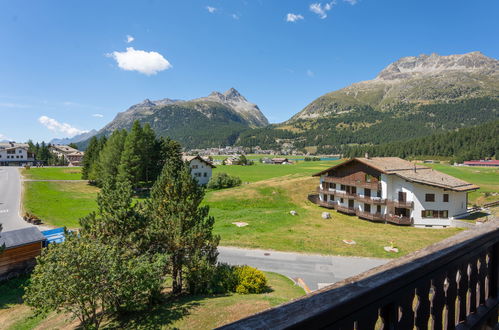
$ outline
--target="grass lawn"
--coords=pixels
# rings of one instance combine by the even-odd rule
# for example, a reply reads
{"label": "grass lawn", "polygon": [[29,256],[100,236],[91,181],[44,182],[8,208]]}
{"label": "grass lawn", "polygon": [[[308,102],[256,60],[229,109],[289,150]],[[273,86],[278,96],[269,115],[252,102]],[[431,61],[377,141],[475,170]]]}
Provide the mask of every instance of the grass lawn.
{"label": "grass lawn", "polygon": [[97,209],[96,199],[98,188],[90,185],[85,182],[78,181],[74,182],[24,182],[24,208],[25,212],[34,214],[41,218],[43,222],[57,227],[66,226],[69,228],[75,228],[79,226],[78,219],[87,215],[92,211]]}
{"label": "grass lawn", "polygon": [[255,163],[255,165],[248,166],[232,165],[219,165],[213,170],[213,174],[223,172],[240,177],[243,182],[254,182],[287,175],[302,176],[310,176],[315,173],[339,163],[341,161],[336,161],[299,162],[294,164],[279,165]]}
{"label": "grass lawn", "polygon": [[[339,255],[391,258],[397,257],[422,248],[457,233],[461,230],[454,228],[440,229],[427,229],[372,223],[353,216],[344,215],[332,210],[330,211],[332,218],[327,220],[321,218],[321,213],[328,210],[319,207],[307,200],[307,194],[314,191],[318,179],[305,176],[286,176],[258,182],[222,191],[208,192],[205,204],[210,205],[210,212],[216,219],[215,232],[221,235],[221,245],[303,252]],[[383,248],[389,245],[392,240],[401,252],[396,254],[386,252]],[[237,227],[231,223],[237,221],[249,223],[247,227]],[[357,245],[347,245],[341,241],[345,239],[354,239]],[[298,211],[298,216],[289,215],[291,210]]]}
{"label": "grass lawn", "polygon": [[[157,306],[149,311],[126,315],[122,319],[112,321],[105,327],[124,329],[168,329],[172,328],[185,329],[205,329],[214,328],[297,298],[302,296],[306,293],[286,277],[273,273],[266,273],[270,289],[268,293],[243,295],[236,294],[193,296],[182,298],[176,301],[169,301]],[[21,303],[21,297],[23,292],[18,283],[14,283],[13,280],[0,285],[0,290],[6,289],[7,298],[0,297],[0,329],[74,329],[78,327],[78,322],[69,320],[68,315],[49,313],[48,315],[34,316],[33,311]],[[8,304],[1,303],[8,300]]]}
{"label": "grass lawn", "polygon": [[21,173],[26,179],[39,180],[81,180],[81,167],[54,167],[38,168],[34,167],[29,169],[22,169]]}
{"label": "grass lawn", "polygon": [[489,202],[499,200],[499,195],[491,195],[494,193],[499,193],[499,168],[484,168],[476,167],[454,166],[442,164],[423,164],[426,166],[434,168],[434,169],[480,186],[480,189],[469,194],[469,203],[480,205]]}

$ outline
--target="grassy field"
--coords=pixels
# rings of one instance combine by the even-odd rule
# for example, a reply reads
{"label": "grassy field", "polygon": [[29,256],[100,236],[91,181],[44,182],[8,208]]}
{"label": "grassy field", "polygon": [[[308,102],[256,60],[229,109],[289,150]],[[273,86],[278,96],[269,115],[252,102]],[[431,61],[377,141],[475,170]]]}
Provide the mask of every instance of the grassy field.
{"label": "grassy field", "polygon": [[97,209],[96,199],[98,188],[90,185],[85,182],[78,181],[74,182],[24,182],[24,211],[30,213],[37,215],[45,223],[55,226],[66,226],[70,228],[78,227],[78,219],[87,215],[92,211]]}
{"label": "grassy field", "polygon": [[213,171],[213,173],[223,172],[240,177],[243,182],[254,182],[287,175],[302,176],[310,176],[326,168],[339,163],[341,161],[299,162],[295,164],[277,165],[255,163],[255,165],[248,166],[230,165],[218,165]]}
{"label": "grassy field", "polygon": [[47,167],[45,168],[37,168],[23,169],[21,172],[25,179],[38,180],[81,180],[81,168],[77,167]]}
{"label": "grassy field", "polygon": [[[266,273],[270,289],[268,293],[243,295],[235,294],[187,297],[173,302],[169,301],[156,307],[150,311],[133,314],[129,314],[121,319],[112,321],[107,324],[107,328],[132,329],[205,329],[214,328],[297,298],[305,294],[302,288],[297,286],[289,279],[281,275],[273,273]],[[0,329],[7,329],[74,329],[78,327],[78,322],[69,320],[68,315],[57,314],[53,312],[46,315],[35,316],[30,308],[22,304],[21,298],[23,293],[22,286],[27,278],[21,278],[0,284]]]}
{"label": "grassy field", "polygon": [[[310,175],[339,162],[337,161],[325,162],[302,162],[292,165],[221,166],[214,170],[239,176],[248,183],[236,188],[218,191],[208,191],[205,202],[211,207],[211,213],[216,219],[215,232],[221,235],[223,245],[328,254],[380,257],[396,257],[421,248],[456,233],[459,229],[432,230],[372,223],[331,211],[332,219],[326,221],[320,217],[323,210],[307,200],[307,194],[313,192],[318,180]],[[83,182],[25,182],[25,204],[26,210],[37,215],[47,222],[56,226],[66,225],[71,228],[78,225],[77,220],[96,209],[95,197],[98,189]],[[491,169],[455,167],[439,164],[432,164],[436,169],[479,185],[483,188],[477,193],[471,194],[470,202],[474,203],[483,200],[497,198],[493,196],[485,197],[484,193],[499,192],[499,186],[497,170]],[[400,250],[400,254],[389,254],[382,249],[393,240]],[[346,245],[341,241],[345,239],[354,239],[357,245]],[[250,224],[245,227],[236,227],[232,222],[246,222]],[[292,210],[298,211],[298,216],[292,216],[288,213]]]}
{"label": "grassy field", "polygon": [[[431,244],[459,232],[459,229],[452,228],[444,229],[428,229],[396,226],[369,222],[353,216],[344,215],[334,211],[330,211],[332,219],[322,219],[321,214],[325,210],[307,200],[307,194],[315,189],[318,178],[286,176],[262,181],[223,191],[209,192],[205,201],[210,207],[211,214],[216,218],[215,232],[221,235],[221,245],[271,249],[283,251],[295,251],[326,254],[389,258],[398,257]],[[386,252],[383,248],[389,245],[392,240],[401,252],[396,254]],[[357,245],[348,245],[342,242],[346,239],[356,240]],[[232,222],[248,222],[248,226],[236,227]],[[298,211],[298,216],[289,215],[291,210]]]}
{"label": "grassy field", "polygon": [[434,169],[480,186],[480,189],[469,194],[469,203],[480,205],[489,202],[499,200],[499,168],[486,168],[457,166],[453,166],[442,164],[423,164],[427,166],[434,168]]}

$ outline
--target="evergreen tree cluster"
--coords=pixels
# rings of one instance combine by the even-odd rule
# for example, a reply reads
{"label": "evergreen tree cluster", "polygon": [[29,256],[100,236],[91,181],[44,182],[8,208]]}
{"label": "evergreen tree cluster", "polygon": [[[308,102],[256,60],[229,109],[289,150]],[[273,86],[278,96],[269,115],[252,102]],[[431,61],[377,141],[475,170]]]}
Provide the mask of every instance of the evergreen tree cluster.
{"label": "evergreen tree cluster", "polygon": [[36,161],[45,164],[43,165],[56,166],[67,166],[68,164],[67,160],[62,156],[58,156],[50,151],[50,149],[52,146],[49,142],[48,144],[44,142],[34,144],[31,140],[28,143],[28,152],[33,154]]}
{"label": "evergreen tree cluster", "polygon": [[[180,146],[172,142],[162,149],[163,166],[151,190],[151,197],[144,201],[133,201],[132,181],[136,178],[136,173],[123,172],[124,167],[129,166],[137,172],[145,170],[137,165],[133,144],[140,131],[138,124],[134,131],[127,135],[120,131],[113,135],[104,143],[98,159],[112,165],[111,158],[102,157],[102,152],[109,148],[121,162],[102,179],[102,188],[97,197],[98,210],[79,220],[81,229],[77,235],[67,234],[66,242],[49,246],[38,259],[24,297],[27,304],[34,307],[40,313],[54,310],[70,313],[81,321],[81,326],[86,329],[99,329],[105,318],[118,318],[128,312],[149,309],[164,293],[163,286],[167,278],[172,280],[171,298],[175,298],[184,293],[192,294],[237,292],[244,293],[259,293],[266,289],[266,279],[263,273],[248,267],[235,267],[217,264],[219,236],[213,234],[214,218],[209,215],[209,207],[201,205],[205,191],[191,175],[189,163],[183,161]],[[123,147],[120,153],[109,146]]]}
{"label": "evergreen tree cluster", "polygon": [[405,158],[421,156],[443,156],[452,157],[453,161],[459,163],[468,160],[490,158],[499,158],[499,120],[476,126],[464,128],[450,132],[431,135],[426,137],[378,145],[371,145],[347,147],[342,150],[344,157],[352,157],[363,156],[366,152],[371,156],[395,156]]}
{"label": "evergreen tree cluster", "polygon": [[168,138],[157,137],[147,122],[143,127],[138,121],[135,121],[130,131],[122,130],[116,130],[107,139],[105,136],[99,137],[92,137],[87,148],[83,159],[82,178],[93,182],[102,187],[105,182],[115,183],[118,178],[125,180],[131,183],[134,188],[145,186],[150,186],[157,178],[165,162],[165,157],[168,152],[179,147],[178,143]]}

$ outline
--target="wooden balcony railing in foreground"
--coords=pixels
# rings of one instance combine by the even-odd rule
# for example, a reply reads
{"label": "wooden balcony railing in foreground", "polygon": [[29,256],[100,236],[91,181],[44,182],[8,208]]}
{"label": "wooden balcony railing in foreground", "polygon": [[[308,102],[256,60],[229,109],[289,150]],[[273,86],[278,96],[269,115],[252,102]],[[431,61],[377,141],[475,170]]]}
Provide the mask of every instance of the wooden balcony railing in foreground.
{"label": "wooden balcony railing in foreground", "polygon": [[360,329],[427,329],[492,329],[498,326],[499,286],[499,220],[496,219],[474,229],[465,231],[442,241],[351,278],[339,282],[294,301],[263,312],[222,327],[224,329]]}

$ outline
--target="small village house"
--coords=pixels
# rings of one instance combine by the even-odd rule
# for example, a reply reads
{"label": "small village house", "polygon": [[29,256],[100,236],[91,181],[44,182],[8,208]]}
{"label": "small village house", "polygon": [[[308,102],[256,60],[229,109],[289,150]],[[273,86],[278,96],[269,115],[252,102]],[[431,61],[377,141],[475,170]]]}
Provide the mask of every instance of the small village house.
{"label": "small village house", "polygon": [[53,145],[50,149],[52,153],[53,153],[59,157],[63,157],[67,162],[69,167],[70,166],[81,166],[83,157],[84,157],[84,152],[80,151],[69,146],[63,145]]}
{"label": "small village house", "polygon": [[272,158],[271,160],[272,164],[282,165],[283,164],[287,164],[291,163],[288,158]]}
{"label": "small village house", "polygon": [[216,167],[210,162],[200,156],[183,156],[182,158],[185,162],[189,162],[191,171],[191,175],[197,180],[199,185],[206,185],[212,177],[212,169]]}
{"label": "small village house", "polygon": [[5,143],[0,143],[0,166],[8,166],[10,165],[15,166],[32,165],[35,160],[34,156],[29,150],[29,144],[10,142]]}
{"label": "small village house", "polygon": [[239,157],[228,157],[223,161],[224,165],[240,165],[240,161]]}
{"label": "small village house", "polygon": [[35,266],[35,258],[41,254],[42,247],[45,237],[37,227],[28,227],[22,229],[0,232],[0,246],[6,245],[4,251],[0,253],[0,281],[4,280],[16,275],[30,271]]}
{"label": "small village house", "polygon": [[499,160],[474,160],[470,161],[465,161],[464,160],[463,165],[468,166],[488,167],[499,167]]}
{"label": "small village house", "polygon": [[402,225],[411,225],[419,227],[446,227],[451,225],[451,219],[467,213],[468,192],[473,191],[480,188],[475,185],[421,165],[417,165],[405,160],[395,157],[367,157],[365,158],[354,158],[315,174],[320,180],[318,189],[319,195],[318,203],[322,206],[365,219],[378,222],[387,222]]}

